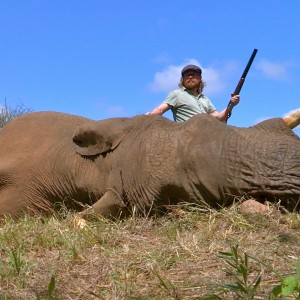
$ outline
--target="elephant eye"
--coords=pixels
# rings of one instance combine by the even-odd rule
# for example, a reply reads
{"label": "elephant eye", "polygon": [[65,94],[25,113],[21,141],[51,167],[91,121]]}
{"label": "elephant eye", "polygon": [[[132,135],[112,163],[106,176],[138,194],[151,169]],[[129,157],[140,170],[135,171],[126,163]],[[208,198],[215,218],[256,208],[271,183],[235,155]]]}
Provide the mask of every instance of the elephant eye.
{"label": "elephant eye", "polygon": [[74,136],[73,141],[74,143],[80,146],[83,145],[83,141],[75,137]]}

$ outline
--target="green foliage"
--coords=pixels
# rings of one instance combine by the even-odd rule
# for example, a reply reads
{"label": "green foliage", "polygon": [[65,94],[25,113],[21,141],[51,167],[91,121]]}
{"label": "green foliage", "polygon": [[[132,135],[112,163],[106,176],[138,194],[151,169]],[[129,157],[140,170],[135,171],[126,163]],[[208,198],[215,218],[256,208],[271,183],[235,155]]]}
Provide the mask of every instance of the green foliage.
{"label": "green foliage", "polygon": [[7,277],[15,275],[25,274],[28,270],[29,266],[23,256],[24,252],[24,251],[20,245],[19,247],[15,248],[6,248],[7,258],[7,263],[1,262],[0,266],[1,270],[0,272],[0,276],[5,277]]}
{"label": "green foliage", "polygon": [[23,104],[18,104],[14,107],[9,106],[5,99],[4,105],[0,105],[0,128],[1,128],[6,124],[13,119],[18,117],[19,116],[27,113],[31,111],[31,109],[25,108]]}
{"label": "green foliage", "polygon": [[51,299],[52,296],[55,288],[55,278],[52,274],[49,284],[48,285],[47,295],[48,293],[48,299]]}
{"label": "green foliage", "polygon": [[296,264],[296,275],[291,275],[284,278],[282,280],[281,284],[275,287],[272,291],[271,299],[278,299],[277,297],[291,296],[296,297],[293,299],[300,300],[300,259],[299,259]]}
{"label": "green foliage", "polygon": [[277,286],[273,288],[269,294],[268,299],[272,300],[287,299],[291,299],[300,300],[300,258],[297,262],[296,267],[296,274],[283,277],[275,270],[270,266],[259,260],[245,253],[241,255],[238,250],[238,245],[236,246],[232,246],[229,252],[220,252],[219,257],[226,263],[226,273],[233,278],[233,283],[226,283],[221,285],[219,292],[201,297],[202,300],[206,299],[207,300],[217,299],[222,300],[222,296],[226,295],[226,298],[233,295],[233,299],[247,300],[260,299],[259,294],[260,285],[263,279],[262,276],[263,272],[260,267],[258,274],[253,271],[253,266],[249,264],[249,260],[256,262],[268,269],[278,277],[281,283]]}
{"label": "green foliage", "polygon": [[10,249],[9,254],[8,252],[10,259],[10,264],[13,270],[19,275],[24,268],[26,268],[26,262],[22,256],[22,249],[20,248],[16,248],[18,249]]}
{"label": "green foliage", "polygon": [[[39,292],[35,291],[35,296],[36,300],[43,300],[41,299],[49,300],[53,300],[57,298],[55,297],[54,293],[56,285],[55,275],[52,275],[48,284],[48,287],[46,291]],[[0,299],[1,300],[1,297]]]}
{"label": "green foliage", "polygon": [[227,272],[234,277],[236,283],[230,284],[223,284],[222,287],[224,291],[229,291],[235,294],[238,299],[253,299],[259,287],[261,280],[261,274],[259,274],[252,279],[250,279],[249,256],[245,253],[242,255],[238,253],[238,246],[232,246],[230,252],[220,252],[220,257],[226,261],[227,267]]}
{"label": "green foliage", "polygon": [[171,281],[166,278],[163,278],[155,268],[153,266],[152,270],[153,274],[157,277],[159,281],[159,285],[166,290],[169,295],[170,296],[175,298],[176,299],[177,299],[177,295],[175,286],[171,283]]}

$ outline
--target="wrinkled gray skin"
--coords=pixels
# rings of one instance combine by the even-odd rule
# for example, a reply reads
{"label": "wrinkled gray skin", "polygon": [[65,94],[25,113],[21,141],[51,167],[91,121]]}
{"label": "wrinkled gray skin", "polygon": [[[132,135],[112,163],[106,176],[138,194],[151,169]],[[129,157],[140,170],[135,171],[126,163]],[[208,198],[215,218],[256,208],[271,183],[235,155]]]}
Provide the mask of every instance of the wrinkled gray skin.
{"label": "wrinkled gray skin", "polygon": [[76,116],[52,112],[40,112],[23,115],[7,124],[0,133],[0,216],[9,215],[17,218],[24,212],[50,214],[63,204],[68,208],[82,210],[84,205],[92,205],[92,209],[85,210],[80,214],[85,217],[91,212],[109,216],[125,215],[134,209],[147,214],[150,208],[183,202],[199,203],[203,201],[214,208],[232,203],[236,196],[252,197],[262,200],[281,200],[285,203],[297,203],[300,195],[300,140],[284,123],[281,119],[272,119],[249,128],[239,128],[227,125],[208,115],[198,115],[183,123],[176,123],[159,116],[139,116],[131,118],[118,118],[96,121]]}

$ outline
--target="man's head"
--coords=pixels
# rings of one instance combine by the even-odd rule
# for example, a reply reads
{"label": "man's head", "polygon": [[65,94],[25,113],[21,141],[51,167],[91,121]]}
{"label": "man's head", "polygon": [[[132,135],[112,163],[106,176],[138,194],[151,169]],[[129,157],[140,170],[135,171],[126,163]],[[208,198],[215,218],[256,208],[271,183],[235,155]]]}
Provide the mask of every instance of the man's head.
{"label": "man's head", "polygon": [[180,84],[179,85],[180,87],[184,87],[190,90],[195,90],[197,87],[197,90],[201,93],[204,86],[204,84],[202,81],[202,72],[201,68],[195,65],[187,65],[182,69],[181,74],[182,75]]}

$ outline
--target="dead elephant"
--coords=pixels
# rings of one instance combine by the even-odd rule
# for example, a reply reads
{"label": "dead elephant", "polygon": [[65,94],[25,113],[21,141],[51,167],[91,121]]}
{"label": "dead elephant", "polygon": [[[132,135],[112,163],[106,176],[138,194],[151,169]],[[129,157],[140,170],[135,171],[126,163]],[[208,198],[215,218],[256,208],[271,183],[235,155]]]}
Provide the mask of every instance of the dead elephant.
{"label": "dead elephant", "polygon": [[300,140],[291,129],[300,123],[300,110],[285,119],[279,118],[271,119],[249,128],[240,128],[227,125],[208,115],[198,115],[183,123],[176,123],[159,116],[138,116],[130,118],[116,118],[99,121],[93,121],[82,117],[54,112],[40,112],[23,115],[7,124],[0,133],[0,216],[9,215],[17,219],[22,213],[31,213],[52,214],[56,209],[58,204],[81,211],[84,204],[92,206],[79,214],[83,216],[91,212],[107,216],[117,216],[133,211],[146,212],[151,208],[184,202],[195,203],[203,202],[213,207],[217,207],[232,203],[235,197],[244,196],[271,201],[278,199],[287,202],[298,202],[300,194]]}

